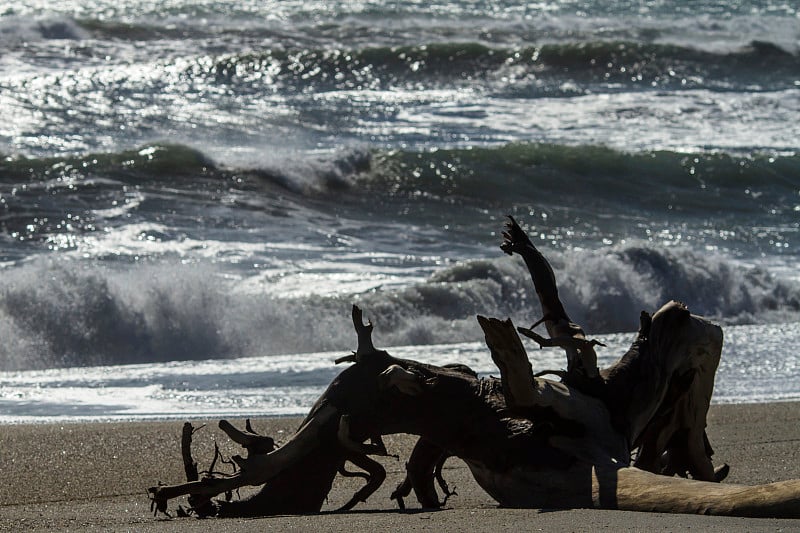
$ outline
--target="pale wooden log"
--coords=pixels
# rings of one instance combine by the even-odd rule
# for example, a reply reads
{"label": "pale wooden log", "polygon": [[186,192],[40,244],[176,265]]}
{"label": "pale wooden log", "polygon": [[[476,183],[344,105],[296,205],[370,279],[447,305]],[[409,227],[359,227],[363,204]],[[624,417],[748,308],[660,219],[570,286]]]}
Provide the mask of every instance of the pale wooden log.
{"label": "pale wooden log", "polygon": [[[748,517],[774,517],[795,518],[800,517],[800,479],[753,486],[708,482],[662,476],[631,467],[599,475],[599,483],[614,484],[616,493],[616,509],[636,511],[703,514]],[[595,493],[600,489],[595,486]]]}
{"label": "pale wooden log", "polygon": [[632,467],[620,467],[611,465],[595,466],[588,464],[577,464],[567,469],[535,469],[515,468],[506,472],[491,471],[480,464],[466,461],[476,480],[488,493],[508,507],[525,508],[592,508],[647,512],[717,515],[762,518],[771,517],[800,518],[800,480],[791,480],[752,486],[698,481],[684,478],[663,476]]}

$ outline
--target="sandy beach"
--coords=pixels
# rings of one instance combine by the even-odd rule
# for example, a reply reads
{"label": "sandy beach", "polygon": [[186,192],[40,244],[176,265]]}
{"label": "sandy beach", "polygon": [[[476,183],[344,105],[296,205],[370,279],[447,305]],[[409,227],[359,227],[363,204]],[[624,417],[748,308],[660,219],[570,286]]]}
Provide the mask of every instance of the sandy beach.
{"label": "sandy beach", "polygon": [[[170,520],[151,516],[145,489],[161,481],[172,484],[184,480],[179,448],[181,421],[157,422],[19,425],[0,426],[0,463],[7,483],[0,485],[0,530],[206,531],[211,527],[223,531],[282,530],[337,530],[360,531],[390,530],[483,531],[511,530],[582,531],[605,529],[630,531],[700,529],[704,531],[800,531],[800,520],[751,519],[588,510],[553,511],[501,509],[477,486],[463,462],[452,459],[446,464],[445,477],[458,492],[441,511],[419,511],[413,498],[407,500],[407,511],[399,511],[389,495],[401,477],[414,439],[408,436],[396,436],[385,439],[391,452],[399,454],[402,459],[383,459],[389,478],[376,494],[349,513],[336,514],[329,512],[349,498],[362,481],[338,478],[322,514],[309,516],[283,516],[255,519],[198,520],[189,517]],[[727,462],[732,467],[727,483],[755,484],[800,477],[800,402],[744,405],[714,405],[710,411],[708,433],[716,452],[715,463]],[[216,421],[209,421],[209,426],[195,435],[194,457],[207,466],[216,439],[226,454],[236,451],[233,444],[216,427]],[[299,422],[294,417],[254,420],[255,429],[284,442]]]}

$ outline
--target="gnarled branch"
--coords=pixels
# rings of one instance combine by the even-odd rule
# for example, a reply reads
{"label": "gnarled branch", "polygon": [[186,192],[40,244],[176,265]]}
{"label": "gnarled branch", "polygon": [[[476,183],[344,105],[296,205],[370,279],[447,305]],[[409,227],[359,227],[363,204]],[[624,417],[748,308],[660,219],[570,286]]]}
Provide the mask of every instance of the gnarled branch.
{"label": "gnarled branch", "polygon": [[[509,220],[503,233],[504,241],[500,248],[509,255],[516,253],[522,257],[528,269],[541,305],[543,317],[528,330],[543,322],[551,339],[560,339],[556,345],[565,349],[567,357],[567,375],[576,377],[575,381],[580,381],[582,377],[592,380],[598,378],[597,358],[592,341],[585,342],[585,334],[580,326],[571,321],[559,297],[555,275],[549,262],[534,245],[513,217],[509,216]],[[569,344],[564,339],[577,339]]]}
{"label": "gnarled branch", "polygon": [[348,455],[348,460],[360,468],[367,472],[367,483],[353,495],[349,501],[336,511],[346,511],[352,509],[357,503],[366,501],[382,484],[386,478],[386,472],[382,465],[365,455],[361,454]]}
{"label": "gnarled branch", "polygon": [[247,450],[249,454],[257,455],[258,454],[266,454],[275,450],[275,444],[273,439],[267,436],[260,435],[252,431],[252,428],[248,419],[246,423],[246,431],[241,431],[226,420],[219,421],[219,428],[229,436],[232,440],[240,445]]}

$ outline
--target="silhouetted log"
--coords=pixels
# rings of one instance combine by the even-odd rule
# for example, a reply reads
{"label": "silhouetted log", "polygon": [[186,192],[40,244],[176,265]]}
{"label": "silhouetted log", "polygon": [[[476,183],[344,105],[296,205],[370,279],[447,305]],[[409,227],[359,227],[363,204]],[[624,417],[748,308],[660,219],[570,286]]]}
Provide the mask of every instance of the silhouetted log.
{"label": "silhouetted log", "polygon": [[192,437],[195,429],[190,422],[185,422],[182,429],[181,446],[182,457],[184,465],[184,469],[187,481],[195,481],[199,479],[197,467],[197,463],[193,458],[191,454],[191,449]]}
{"label": "silhouetted log", "polygon": [[[467,372],[399,359],[377,349],[338,375],[291,440],[272,452],[238,460],[242,469],[236,476],[150,489],[159,505],[182,494],[221,493],[246,484],[265,484],[260,492],[246,501],[215,502],[218,516],[251,516],[319,511],[339,467],[353,455],[353,443],[362,444],[367,453],[386,453],[379,444],[366,444],[373,436],[403,432],[418,435],[430,445],[426,459],[416,462],[422,468],[417,487],[430,496],[431,465],[440,452],[463,459],[481,486],[502,505],[516,507],[596,507],[667,512],[694,512],[757,516],[800,516],[800,481],[748,487],[713,484],[652,474],[630,466],[631,444],[644,434],[652,417],[661,410],[672,381],[658,376],[683,376],[689,368],[701,367],[718,356],[722,338],[719,328],[691,314],[680,304],[670,303],[653,315],[651,332],[636,339],[639,344],[606,373],[607,398],[598,398],[559,382],[533,377],[534,396],[530,405],[509,405],[501,379],[480,379]],[[354,505],[383,481],[379,469],[373,469],[367,484],[346,506]],[[488,330],[497,325],[504,331],[514,330],[508,322],[487,320]],[[356,466],[372,469],[364,461]],[[507,345],[522,347],[515,340]],[[513,360],[521,355],[511,350]]]}
{"label": "silhouetted log", "polygon": [[[383,481],[386,472],[367,456],[388,454],[379,436],[403,432],[421,437],[407,466],[408,480],[395,493],[399,504],[413,489],[424,507],[441,504],[432,485],[443,460],[454,455],[464,461],[480,486],[505,507],[568,508],[579,507],[752,516],[800,517],[800,479],[751,487],[704,482],[697,479],[719,480],[727,468],[714,469],[710,459],[712,451],[705,432],[706,416],[722,346],[722,330],[677,302],[669,302],[652,315],[642,314],[640,330],[628,352],[609,368],[597,371],[592,342],[587,340],[581,328],[570,321],[558,297],[553,270],[512,219],[503,249],[523,256],[531,272],[552,343],[566,349],[569,367],[563,383],[534,376],[523,345],[511,321],[479,317],[479,322],[502,377],[481,379],[463,366],[447,368],[396,358],[372,345],[372,326],[354,305],[352,316],[358,339],[358,350],[336,362],[354,362],[334,379],[289,442],[265,454],[254,442],[265,442],[223,423],[230,436],[248,448],[247,457],[233,457],[241,470],[229,477],[210,477],[177,485],[149,488],[155,509],[166,512],[169,499],[185,495],[212,497],[246,485],[264,485],[258,493],[243,501],[214,501],[211,514],[223,517],[319,512],[335,476],[347,461],[365,470],[366,483],[343,508],[349,509],[370,495]],[[696,479],[664,476],[653,472],[691,476]]]}
{"label": "silhouetted log", "polygon": [[397,501],[400,508],[405,508],[404,500],[413,490],[420,505],[424,508],[441,508],[445,503],[440,501],[433,480],[439,479],[440,487],[444,490],[445,500],[452,494],[446,484],[441,477],[441,469],[444,462],[450,455],[444,450],[432,442],[424,438],[420,438],[413,449],[407,465],[407,475],[394,491],[390,498]]}

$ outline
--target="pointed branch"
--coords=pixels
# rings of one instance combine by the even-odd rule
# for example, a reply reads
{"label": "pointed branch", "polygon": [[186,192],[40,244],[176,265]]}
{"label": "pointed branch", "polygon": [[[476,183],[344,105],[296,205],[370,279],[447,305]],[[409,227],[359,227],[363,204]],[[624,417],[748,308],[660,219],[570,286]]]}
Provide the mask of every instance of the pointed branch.
{"label": "pointed branch", "polygon": [[538,343],[541,348],[552,347],[557,347],[565,349],[581,350],[585,350],[589,349],[593,350],[594,346],[601,346],[606,347],[605,344],[595,339],[590,340],[582,337],[559,337],[547,339],[539,335],[535,332],[526,328],[518,327],[517,331],[527,337],[532,339]]}
{"label": "pointed branch", "polygon": [[371,336],[373,329],[372,321],[368,321],[365,325],[363,322],[363,311],[357,306],[353,304],[352,315],[353,323],[357,334],[358,342],[356,353],[359,356],[361,356],[372,353],[376,351],[372,341]]}
{"label": "pointed branch", "polygon": [[[509,216],[509,220],[503,233],[504,241],[500,248],[509,255],[516,253],[522,257],[530,273],[542,309],[543,317],[527,330],[520,329],[520,332],[534,339],[542,346],[558,346],[565,349],[567,357],[567,374],[582,374],[591,379],[598,377],[597,358],[593,346],[600,344],[596,341],[587,341],[581,327],[571,321],[559,297],[555,276],[552,268],[548,261],[534,245],[513,217]],[[543,344],[543,338],[530,331],[543,321],[553,344]],[[571,337],[574,341],[568,341]]]}
{"label": "pointed branch", "polygon": [[563,328],[580,330],[580,327],[572,323],[564,308],[559,296],[554,272],[549,262],[534,245],[513,217],[509,216],[509,220],[503,233],[504,241],[501,245],[501,249],[510,256],[515,252],[522,257],[530,273],[542,309],[545,325],[550,336],[564,336],[567,332]]}
{"label": "pointed branch", "polygon": [[645,311],[641,311],[640,316],[640,326],[638,331],[636,340],[641,342],[650,336],[650,330],[652,323],[652,317],[649,313]]}
{"label": "pointed branch", "polygon": [[184,469],[186,476],[188,482],[195,481],[199,479],[197,462],[192,458],[191,451],[192,437],[195,430],[190,422],[185,422],[182,429],[181,446],[181,452],[184,465]]}
{"label": "pointed branch", "polygon": [[561,378],[562,380],[566,378],[567,374],[566,370],[561,369],[559,370],[545,370],[537,372],[533,375],[537,378],[547,375],[555,375]]}
{"label": "pointed branch", "polygon": [[580,374],[592,379],[599,377],[599,371],[597,367],[597,356],[593,346],[606,346],[605,344],[594,339],[586,339],[582,334],[574,336],[564,337],[556,337],[547,339],[539,335],[532,330],[520,327],[516,329],[522,334],[532,339],[539,344],[540,348],[551,347],[559,347],[565,350],[568,362],[568,369],[562,379],[566,379],[571,375]]}
{"label": "pointed branch", "polygon": [[364,356],[377,352],[374,346],[371,337],[373,326],[372,322],[363,323],[363,311],[357,306],[353,304],[352,311],[352,319],[357,335],[358,341],[357,350],[350,355],[336,359],[334,363],[339,364],[345,362],[352,362],[356,363],[362,360]]}

